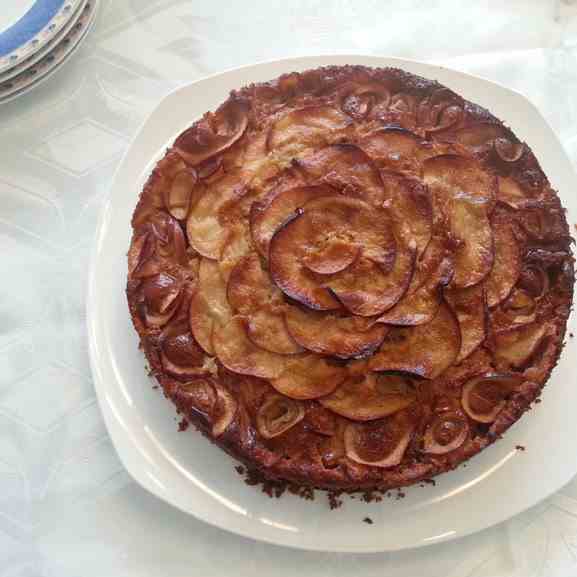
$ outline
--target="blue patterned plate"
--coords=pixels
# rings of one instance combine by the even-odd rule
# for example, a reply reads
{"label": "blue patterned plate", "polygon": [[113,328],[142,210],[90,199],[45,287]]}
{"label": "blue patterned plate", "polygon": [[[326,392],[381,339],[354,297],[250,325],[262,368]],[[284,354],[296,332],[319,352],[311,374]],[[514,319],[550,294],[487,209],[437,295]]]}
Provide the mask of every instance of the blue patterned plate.
{"label": "blue patterned plate", "polygon": [[5,71],[39,51],[57,35],[75,13],[82,0],[2,0],[0,12],[0,73]]}

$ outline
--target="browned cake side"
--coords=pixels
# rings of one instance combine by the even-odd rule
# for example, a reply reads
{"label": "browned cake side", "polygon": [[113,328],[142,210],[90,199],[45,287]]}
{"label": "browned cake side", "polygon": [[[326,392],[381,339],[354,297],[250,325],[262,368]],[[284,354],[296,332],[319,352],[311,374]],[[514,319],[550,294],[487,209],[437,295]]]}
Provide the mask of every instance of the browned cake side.
{"label": "browned cake side", "polygon": [[438,84],[399,70],[345,66],[322,68],[243,88],[180,135],[149,177],[133,216],[127,292],[131,315],[152,372],[185,418],[226,451],[266,478],[331,489],[386,489],[410,484],[454,468],[493,442],[528,409],[542,389],[561,352],[574,278],[569,232],[562,207],[530,149],[493,115]]}

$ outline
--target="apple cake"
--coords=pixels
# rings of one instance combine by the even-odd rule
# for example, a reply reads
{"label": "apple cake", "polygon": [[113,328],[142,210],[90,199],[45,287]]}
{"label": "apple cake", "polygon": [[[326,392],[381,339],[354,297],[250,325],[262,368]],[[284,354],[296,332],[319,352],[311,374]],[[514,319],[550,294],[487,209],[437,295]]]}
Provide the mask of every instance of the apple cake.
{"label": "apple cake", "polygon": [[150,370],[184,419],[263,479],[332,490],[386,490],[425,480],[459,465],[498,439],[536,401],[560,355],[571,305],[574,276],[570,234],[561,203],[529,146],[489,112],[436,82],[396,69],[341,66],[287,74],[275,80],[238,89],[214,112],[209,112],[181,133],[156,165],[144,187],[132,219],[133,234],[128,256],[128,303]]}

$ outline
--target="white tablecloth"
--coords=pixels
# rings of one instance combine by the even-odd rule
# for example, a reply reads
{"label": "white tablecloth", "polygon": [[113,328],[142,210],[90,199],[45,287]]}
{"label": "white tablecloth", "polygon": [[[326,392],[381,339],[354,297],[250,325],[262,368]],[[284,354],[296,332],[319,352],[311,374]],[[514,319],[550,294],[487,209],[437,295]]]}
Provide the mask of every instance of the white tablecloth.
{"label": "white tablecloth", "polygon": [[541,504],[502,525],[453,543],[394,554],[354,555],[303,552],[262,544],[221,531],[176,511],[140,489],[123,469],[108,439],[95,398],[88,362],[84,312],[88,258],[97,217],[119,158],[147,113],[169,89],[213,72],[256,61],[316,53],[357,52],[431,60],[490,78],[523,92],[541,109],[577,163],[577,7],[548,0],[443,1],[267,0],[251,1],[109,0],[102,3],[96,27],[75,57],[45,84],[15,102],[0,106],[0,575],[14,577],[237,576],[317,576],[538,577],[575,577],[577,573],[577,479]]}

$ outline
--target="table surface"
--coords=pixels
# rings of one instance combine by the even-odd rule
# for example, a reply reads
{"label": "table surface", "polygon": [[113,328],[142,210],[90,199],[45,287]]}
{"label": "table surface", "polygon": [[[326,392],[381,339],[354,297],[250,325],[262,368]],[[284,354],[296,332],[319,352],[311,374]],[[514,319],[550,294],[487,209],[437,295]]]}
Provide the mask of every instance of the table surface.
{"label": "table surface", "polygon": [[491,577],[575,577],[577,573],[577,477],[554,496],[506,523],[452,543],[393,554],[355,555],[303,552],[259,543],[221,531],[173,509],[138,487],[124,470],[108,438],[94,394],[87,353],[85,301],[88,260],[97,219],[117,163],[144,118],[164,94],[176,86],[231,67],[280,57],[339,52],[397,56],[433,61],[492,79],[523,92],[544,113],[577,165],[577,5],[551,0],[488,0],[484,2],[405,0],[394,1],[316,0],[285,2],[279,0],[194,2],[179,0],[103,0],[95,29],[72,60],[43,85],[14,102],[0,106],[0,244],[2,248],[0,281],[0,575],[13,577],[198,576],[366,576]]}

